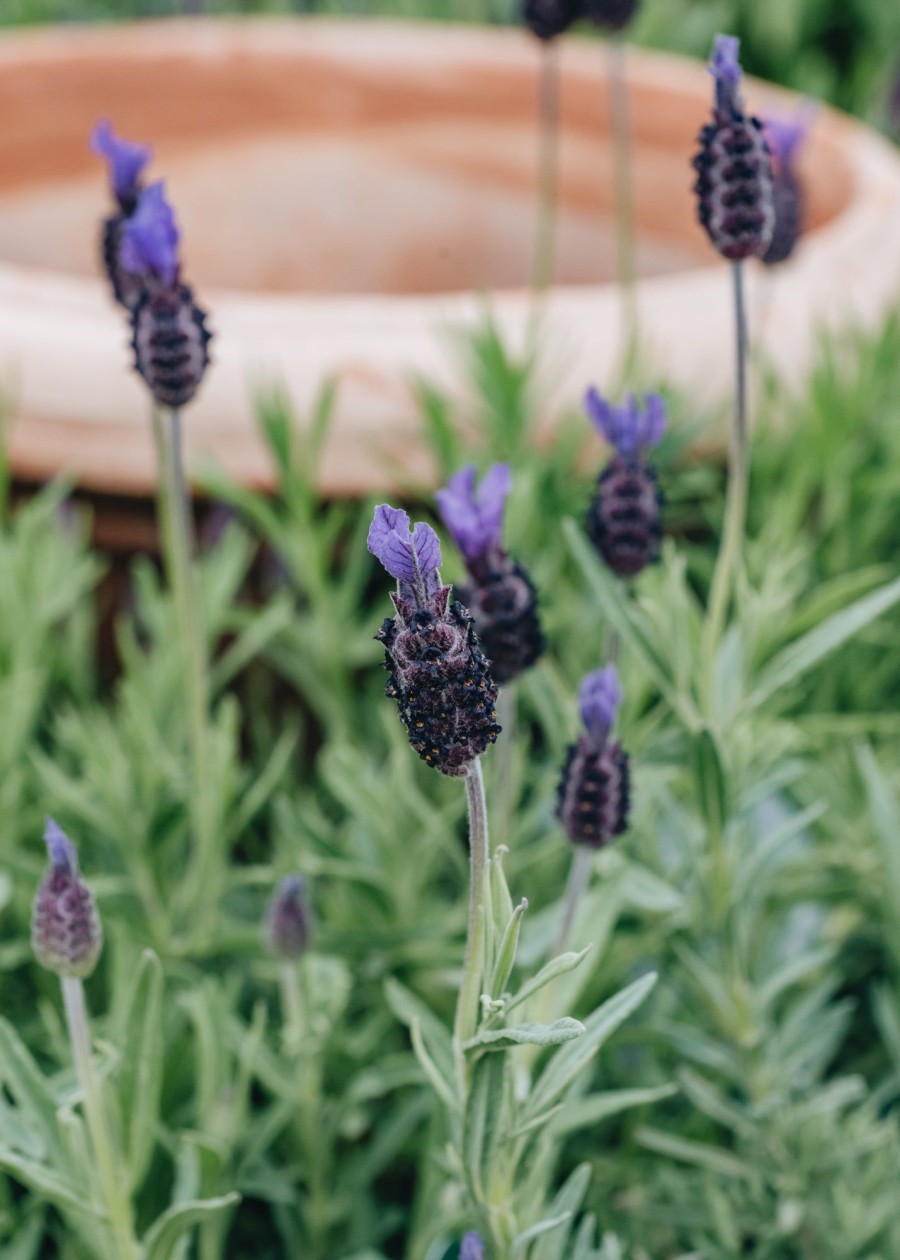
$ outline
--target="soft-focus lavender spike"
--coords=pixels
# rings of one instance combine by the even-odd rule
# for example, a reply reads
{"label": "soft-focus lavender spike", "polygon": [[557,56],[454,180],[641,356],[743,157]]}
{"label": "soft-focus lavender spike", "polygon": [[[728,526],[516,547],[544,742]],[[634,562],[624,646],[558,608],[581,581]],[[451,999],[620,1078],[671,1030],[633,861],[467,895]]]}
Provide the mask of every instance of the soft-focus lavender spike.
{"label": "soft-focus lavender spike", "polygon": [[485,1254],[483,1241],[479,1233],[475,1231],[470,1231],[464,1237],[461,1244],[459,1260],[484,1260]]}
{"label": "soft-focus lavender spike", "polygon": [[120,251],[121,263],[127,271],[148,281],[154,280],[168,287],[174,286],[178,278],[179,268],[179,232],[172,207],[166,199],[164,182],[158,181],[143,191],[134,214],[123,224]]}
{"label": "soft-focus lavender spike", "polygon": [[580,15],[580,0],[524,0],[522,11],[522,18],[525,24],[536,37],[543,42],[550,41],[565,32]]}
{"label": "soft-focus lavender spike", "polygon": [[605,742],[614,723],[617,712],[622,699],[622,692],[614,664],[587,675],[582,682],[579,693],[579,707],[584,726],[599,747]]}
{"label": "soft-focus lavender spike", "polygon": [[634,19],[638,6],[638,0],[584,0],[584,15],[586,19],[606,31],[615,32],[621,31]]}
{"label": "soft-focus lavender spike", "polygon": [[91,133],[90,144],[92,151],[106,160],[113,192],[123,211],[131,212],[141,192],[141,177],[153,154],[150,146],[133,142],[117,136],[110,122],[104,119],[98,122]]}
{"label": "soft-focus lavender spike", "polygon": [[762,121],[765,135],[769,148],[777,166],[786,166],[792,163],[798,151],[808,135],[814,116],[814,111],[808,107],[797,111],[793,118],[782,115],[763,116]]}
{"label": "soft-focus lavender spike", "polygon": [[79,875],[76,850],[71,841],[52,819],[46,819],[45,839],[51,864],[39,887],[33,904],[31,932],[34,953],[41,965],[64,978],[84,978],[94,970],[102,948],[102,929],[92,893]]}
{"label": "soft-focus lavender spike", "polygon": [[265,938],[267,946],[272,954],[287,961],[297,960],[305,954],[309,946],[312,930],[312,914],[309,902],[306,880],[296,873],[281,880],[268,906],[265,923]]}
{"label": "soft-focus lavender spike", "polygon": [[575,844],[599,849],[626,830],[630,805],[630,762],[620,743],[608,738],[622,697],[615,669],[610,666],[586,676],[578,694],[585,731],[568,749],[558,790],[556,813],[568,837]]}

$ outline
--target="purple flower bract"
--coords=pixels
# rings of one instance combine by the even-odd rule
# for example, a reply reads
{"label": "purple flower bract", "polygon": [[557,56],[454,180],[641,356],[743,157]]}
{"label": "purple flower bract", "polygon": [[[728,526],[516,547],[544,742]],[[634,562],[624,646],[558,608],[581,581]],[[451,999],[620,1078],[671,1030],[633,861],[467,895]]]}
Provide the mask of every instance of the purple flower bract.
{"label": "purple flower bract", "polygon": [[107,161],[113,193],[124,211],[131,212],[141,192],[141,176],[152,155],[152,149],[148,146],[118,137],[109,121],[104,119],[98,122],[91,133],[90,144],[92,151]]}
{"label": "purple flower bract", "polygon": [[158,181],[142,192],[135,213],[123,224],[120,251],[121,264],[127,271],[148,281],[155,281],[171,288],[177,281],[179,270],[178,248],[179,244],[179,233],[173,209],[166,199],[163,181]]}

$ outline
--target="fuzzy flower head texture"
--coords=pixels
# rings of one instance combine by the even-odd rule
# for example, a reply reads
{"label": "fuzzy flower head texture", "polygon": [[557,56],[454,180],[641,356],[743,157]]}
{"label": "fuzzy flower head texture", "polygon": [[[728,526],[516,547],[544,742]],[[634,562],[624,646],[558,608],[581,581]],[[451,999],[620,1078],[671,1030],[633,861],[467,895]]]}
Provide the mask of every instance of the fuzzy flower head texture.
{"label": "fuzzy flower head texture", "polygon": [[180,236],[173,209],[166,198],[164,182],[158,181],[143,191],[134,213],[123,226],[120,253],[122,266],[129,272],[147,282],[155,282],[167,287],[175,286],[179,272],[179,258],[178,253]]}
{"label": "fuzzy flower head texture", "polygon": [[32,943],[35,954],[40,964],[64,978],[85,978],[94,970],[102,948],[102,929],[93,896],[79,874],[77,854],[72,842],[52,819],[47,819],[44,837],[50,861],[50,869],[40,884],[33,906],[32,921]]}
{"label": "fuzzy flower head texture", "polygon": [[621,407],[617,407],[602,397],[596,388],[590,387],[585,395],[584,404],[588,417],[601,436],[627,461],[636,461],[645,452],[659,443],[666,429],[666,409],[664,400],[659,394],[646,393],[642,407],[633,394],[629,394]]}
{"label": "fuzzy flower head texture", "polygon": [[133,142],[117,136],[110,122],[104,119],[98,122],[91,133],[90,144],[92,151],[107,162],[112,191],[122,210],[129,214],[133,209],[142,191],[142,175],[152,156],[152,149],[147,145]]}
{"label": "fuzzy flower head texture", "polygon": [[493,553],[499,553],[502,548],[501,540],[505,507],[511,484],[510,466],[506,464],[496,464],[491,467],[477,485],[475,465],[469,465],[452,477],[446,488],[437,492],[436,499],[442,520],[470,569],[480,568]]}
{"label": "fuzzy flower head texture", "polygon": [[398,584],[392,596],[397,616],[386,619],[376,637],[383,643],[389,679],[384,694],[396,702],[413,748],[427,764],[449,776],[464,777],[477,757],[495,740],[500,729],[495,720],[497,688],[474,630],[472,615],[458,602],[450,602],[451,588],[442,584],[440,576],[441,553],[438,538],[431,527],[422,521],[412,527],[407,512],[382,503],[376,510],[368,538],[368,548]]}
{"label": "fuzzy flower head texture", "polygon": [[744,115],[740,91],[742,73],[739,58],[739,40],[734,36],[716,35],[709,67],[715,86],[712,121],[702,128],[699,135],[699,151],[692,161],[697,174],[694,189],[698,196],[698,216],[714,247],[724,258],[734,262],[762,254],[769,244],[774,226],[774,215],[771,159],[760,120]]}
{"label": "fuzzy flower head texture", "polygon": [[610,737],[622,696],[615,667],[611,665],[585,676],[579,694],[579,707],[584,730],[577,741],[569,747],[558,790],[557,816],[570,841],[575,844],[596,848],[604,847],[627,828],[630,805],[630,768],[628,756],[619,743]]}

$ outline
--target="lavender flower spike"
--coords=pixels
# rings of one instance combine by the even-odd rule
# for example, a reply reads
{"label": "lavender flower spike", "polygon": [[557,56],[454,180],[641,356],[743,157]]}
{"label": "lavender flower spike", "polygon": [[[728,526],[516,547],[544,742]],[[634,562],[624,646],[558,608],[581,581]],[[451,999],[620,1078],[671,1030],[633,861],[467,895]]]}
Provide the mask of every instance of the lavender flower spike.
{"label": "lavender flower spike", "polygon": [[312,919],[305,878],[296,874],[285,877],[278,885],[268,907],[265,923],[265,942],[271,953],[277,957],[290,961],[299,959],[305,954],[309,946],[312,930]]}
{"label": "lavender flower spike", "polygon": [[152,156],[152,150],[149,146],[137,143],[118,137],[109,121],[104,119],[98,122],[91,133],[90,146],[93,152],[105,159],[108,165],[111,187],[122,211],[127,215],[133,211],[141,191],[141,177]]}
{"label": "lavender flower spike", "polygon": [[485,1260],[485,1254],[483,1242],[480,1234],[474,1231],[470,1231],[463,1238],[460,1250],[459,1260]]}
{"label": "lavender flower spike", "polygon": [[630,768],[628,756],[619,743],[610,741],[610,734],[621,699],[621,692],[614,666],[608,666],[584,678],[580,691],[580,710],[585,732],[569,747],[558,791],[557,815],[571,843],[600,849],[626,830],[630,805]]}
{"label": "lavender flower spike", "polygon": [[459,592],[461,599],[473,615],[476,629],[491,666],[494,680],[501,684],[511,681],[534,663],[542,654],[545,644],[539,621],[536,591],[525,569],[506,554],[502,544],[503,516],[511,481],[509,465],[497,464],[490,468],[476,488],[475,466],[469,466],[457,473],[436,497],[442,519],[462,554],[471,579]]}
{"label": "lavender flower spike", "polygon": [[377,506],[368,537],[368,548],[399,584],[392,596],[397,616],[385,619],[377,637],[385,647],[385,668],[391,672],[384,694],[397,701],[401,719],[407,728],[412,747],[426,763],[453,777],[465,776],[475,759],[495,740],[500,728],[495,722],[497,689],[474,631],[472,617],[459,602],[450,603],[451,588],[440,581],[441,554],[438,539],[431,527],[420,521],[411,531],[408,513],[384,504]]}
{"label": "lavender flower spike", "polygon": [[605,400],[593,386],[587,391],[584,402],[589,419],[614,450],[614,455],[599,475],[585,522],[587,533],[609,568],[620,577],[633,577],[659,558],[662,535],[662,498],[656,471],[645,459],[646,452],[661,440],[666,424],[665,403],[659,395],[647,394],[642,408],[632,394],[620,408]]}
{"label": "lavender flower spike", "polygon": [[625,459],[634,460],[643,452],[658,444],[666,428],[666,415],[665,402],[660,395],[652,393],[645,394],[643,410],[632,393],[628,395],[623,406],[617,407],[605,400],[593,386],[585,394],[584,404],[588,417],[607,442],[617,450]]}
{"label": "lavender flower spike", "polygon": [[148,282],[154,281],[168,287],[173,286],[179,277],[179,232],[172,207],[166,199],[164,182],[158,181],[144,190],[134,213],[123,226],[120,254],[121,261],[126,270]]}
{"label": "lavender flower spike", "polygon": [[712,121],[702,128],[699,137],[699,151],[692,162],[698,174],[694,189],[698,196],[698,216],[714,247],[723,257],[735,262],[764,252],[770,241],[774,224],[771,159],[759,119],[744,115],[740,95],[741,68],[738,59],[739,41],[733,37],[720,35],[716,37],[709,69],[715,81],[715,96]]}
{"label": "lavender flower spike", "polygon": [[93,896],[79,874],[76,850],[71,841],[52,819],[47,819],[45,836],[51,867],[39,886],[33,906],[32,921],[32,943],[35,954],[40,964],[64,978],[85,978],[94,970],[102,948],[102,929]]}

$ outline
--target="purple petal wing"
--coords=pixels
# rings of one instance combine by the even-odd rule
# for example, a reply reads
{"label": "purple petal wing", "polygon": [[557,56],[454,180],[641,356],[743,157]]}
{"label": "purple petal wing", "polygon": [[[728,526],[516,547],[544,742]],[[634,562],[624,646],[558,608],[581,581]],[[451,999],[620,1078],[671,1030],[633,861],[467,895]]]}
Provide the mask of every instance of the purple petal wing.
{"label": "purple petal wing", "polygon": [[662,396],[654,393],[645,395],[644,406],[644,411],[640,421],[639,445],[643,449],[647,449],[658,444],[664,434],[666,426],[666,405]]}
{"label": "purple petal wing", "polygon": [[164,184],[158,181],[142,192],[136,211],[123,225],[120,255],[121,263],[126,270],[144,278],[155,278],[167,285],[175,284],[179,267],[178,252],[179,234],[173,210],[166,199]]}
{"label": "purple petal wing", "polygon": [[382,564],[389,574],[402,583],[415,583],[418,578],[425,580],[441,566],[441,556],[439,540],[433,529],[424,522],[418,522],[411,534],[409,515],[404,511],[384,504],[377,506],[367,541],[368,549]]}
{"label": "purple petal wing", "polygon": [[471,1231],[465,1235],[462,1241],[459,1260],[484,1260],[484,1246],[480,1235],[476,1231]]}
{"label": "purple petal wing", "polygon": [[604,743],[615,720],[617,711],[622,699],[622,694],[615,667],[610,665],[605,668],[591,673],[584,678],[579,693],[579,703],[582,720],[587,731],[598,743]]}
{"label": "purple petal wing", "polygon": [[108,120],[101,120],[95,126],[89,139],[92,151],[106,160],[114,193],[121,202],[133,202],[138,196],[140,178],[152,155],[152,149],[148,146],[117,137]]}
{"label": "purple petal wing", "polygon": [[484,476],[477,493],[477,498],[482,534],[488,546],[500,544],[506,499],[511,487],[511,472],[508,464],[502,463],[492,466]]}
{"label": "purple petal wing", "polygon": [[52,866],[56,869],[70,876],[75,876],[78,870],[77,853],[72,842],[53,819],[46,818],[44,838]]}
{"label": "purple petal wing", "polygon": [[742,72],[739,59],[740,40],[736,37],[719,34],[715,38],[709,69],[715,80],[716,86],[716,107],[726,111],[740,109],[739,90]]}

